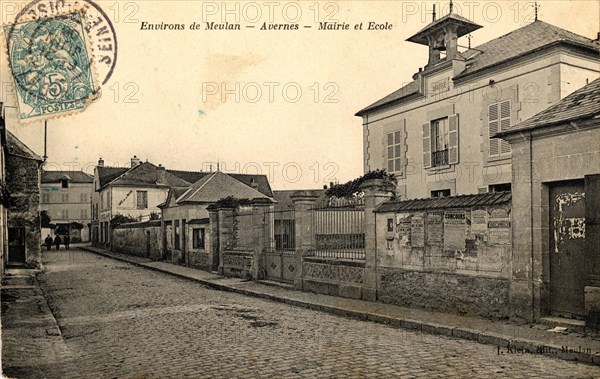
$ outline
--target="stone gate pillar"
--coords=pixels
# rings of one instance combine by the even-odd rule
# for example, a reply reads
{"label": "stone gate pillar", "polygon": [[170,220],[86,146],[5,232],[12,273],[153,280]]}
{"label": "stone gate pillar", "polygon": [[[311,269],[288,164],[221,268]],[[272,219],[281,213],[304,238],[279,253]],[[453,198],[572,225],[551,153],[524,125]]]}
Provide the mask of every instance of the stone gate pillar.
{"label": "stone gate pillar", "polygon": [[295,228],[295,253],[297,271],[295,272],[294,289],[303,290],[302,272],[303,256],[306,251],[313,249],[313,236],[311,210],[315,205],[319,196],[309,191],[296,191],[291,196],[294,206]]}
{"label": "stone gate pillar", "polygon": [[364,221],[365,227],[365,268],[363,282],[362,299],[370,301],[377,301],[377,255],[378,257],[376,234],[376,215],[374,211],[379,205],[393,198],[394,184],[388,180],[380,179],[372,179],[364,182],[360,188],[364,193],[364,199],[365,217]]}
{"label": "stone gate pillar", "polygon": [[217,233],[218,239],[219,260],[218,271],[220,275],[223,275],[223,257],[225,253],[231,246],[233,238],[233,214],[236,207],[226,206],[220,206],[213,208],[217,213],[217,221],[218,229]]}
{"label": "stone gate pillar", "polygon": [[270,251],[274,249],[273,227],[274,229],[273,201],[269,199],[258,198],[251,201],[252,211],[253,239],[254,252],[253,257],[253,262],[251,271],[253,280],[266,279],[262,275],[267,272],[264,266],[266,260],[266,250]]}

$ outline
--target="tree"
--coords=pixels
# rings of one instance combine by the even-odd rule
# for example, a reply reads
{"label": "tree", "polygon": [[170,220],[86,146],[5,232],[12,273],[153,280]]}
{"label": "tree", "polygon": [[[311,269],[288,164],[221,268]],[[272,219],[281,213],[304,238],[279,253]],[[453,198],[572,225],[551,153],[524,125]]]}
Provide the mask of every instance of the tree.
{"label": "tree", "polygon": [[160,213],[156,212],[151,212],[149,216],[149,219],[152,220],[160,220],[161,218],[161,217]]}
{"label": "tree", "polygon": [[382,179],[387,180],[393,183],[397,183],[397,180],[393,174],[388,174],[385,170],[377,170],[366,172],[363,176],[347,182],[343,184],[339,184],[331,186],[326,192],[326,196],[341,198],[350,198],[355,197],[361,192],[360,188],[363,183],[368,180],[375,179]]}
{"label": "tree", "polygon": [[51,218],[46,210],[42,210],[40,213],[40,219],[41,227],[44,228],[50,228],[51,226]]}
{"label": "tree", "polygon": [[110,228],[114,228],[119,225],[127,223],[131,223],[139,221],[137,220],[139,219],[126,215],[125,215],[118,213],[117,215],[113,216],[113,217],[110,221]]}

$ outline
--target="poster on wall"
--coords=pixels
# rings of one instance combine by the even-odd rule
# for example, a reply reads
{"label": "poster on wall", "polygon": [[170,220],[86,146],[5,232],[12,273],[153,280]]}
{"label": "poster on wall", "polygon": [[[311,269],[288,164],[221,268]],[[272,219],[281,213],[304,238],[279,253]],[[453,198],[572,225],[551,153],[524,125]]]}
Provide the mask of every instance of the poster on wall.
{"label": "poster on wall", "polygon": [[480,234],[484,234],[487,232],[488,220],[488,215],[487,210],[483,209],[473,209],[471,212],[471,233],[475,235]]}
{"label": "poster on wall", "polygon": [[466,236],[466,212],[462,211],[447,211],[444,215],[443,227],[444,233],[443,241],[445,250],[458,251],[464,252],[466,244],[465,242]]}
{"label": "poster on wall", "polygon": [[411,247],[411,215],[407,213],[400,213],[396,215],[396,226],[398,238],[398,243],[399,247]]}
{"label": "poster on wall", "polygon": [[496,209],[491,212],[488,222],[489,238],[489,244],[502,245],[511,245],[511,225],[510,216],[506,209]]}
{"label": "poster on wall", "polygon": [[437,212],[435,213],[429,213],[427,219],[427,237],[428,245],[430,246],[443,247],[443,212]]}
{"label": "poster on wall", "polygon": [[411,247],[425,247],[424,221],[424,217],[423,213],[417,213],[412,216],[410,223]]}

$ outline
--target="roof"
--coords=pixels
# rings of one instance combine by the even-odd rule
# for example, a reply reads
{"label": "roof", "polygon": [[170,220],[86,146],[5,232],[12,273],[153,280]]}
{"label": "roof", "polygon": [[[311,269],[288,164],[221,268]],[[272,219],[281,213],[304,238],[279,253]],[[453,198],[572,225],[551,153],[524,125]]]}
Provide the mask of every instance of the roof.
{"label": "roof", "polygon": [[168,172],[190,183],[193,183],[197,181],[203,177],[208,174],[210,174],[210,172],[204,172],[200,171],[200,172],[189,171],[173,170],[167,169]]}
{"label": "roof", "polygon": [[116,226],[116,229],[125,228],[139,228],[156,227],[160,227],[161,225],[161,221],[159,220],[148,220],[148,221],[129,223],[119,224],[121,225]]}
{"label": "roof", "polygon": [[159,168],[150,162],[144,162],[130,169],[115,179],[109,184],[114,185],[125,186],[144,185],[148,186],[157,185],[164,185],[177,187],[188,186],[190,183],[180,178],[165,170],[164,182],[159,177]]}
{"label": "roof", "polygon": [[177,199],[189,189],[189,185],[184,187],[170,187],[166,198],[163,202],[157,205],[158,208],[161,208],[166,207],[172,204],[175,205]]}
{"label": "roof", "polygon": [[600,43],[585,37],[539,20],[536,21],[500,37],[496,38],[463,53],[463,56],[469,60],[467,63],[468,68],[454,78],[458,79],[490,67],[506,62],[549,46],[561,43],[565,43],[592,50],[600,51]]}
{"label": "roof", "polygon": [[[461,56],[467,59],[467,67],[464,71],[452,79],[456,80],[462,79],[481,71],[505,63],[534,52],[560,44],[565,44],[585,49],[592,52],[596,55],[600,55],[600,43],[591,39],[547,23],[538,20],[525,26],[461,53]],[[356,117],[361,115],[394,103],[420,92],[418,82],[416,80],[383,98],[356,113]]]}
{"label": "roof", "polygon": [[187,191],[177,198],[177,203],[193,202],[212,203],[216,202],[221,199],[230,196],[240,199],[267,199],[271,200],[271,197],[266,195],[236,179],[232,175],[221,172],[215,172],[205,176],[189,187]]}
{"label": "roof", "polygon": [[428,45],[427,33],[433,30],[442,27],[442,25],[452,23],[458,26],[457,31],[458,36],[461,37],[483,27],[463,17],[454,13],[451,13],[443,17],[434,21],[406,40],[408,41],[424,45]]}
{"label": "roof", "polygon": [[508,130],[502,131],[495,135],[500,137],[527,130],[531,130],[548,126],[567,123],[573,121],[593,118],[600,115],[600,78],[599,78],[571,94],[552,106],[528,119],[512,127]]}
{"label": "roof", "polygon": [[453,196],[449,197],[408,200],[383,203],[374,211],[378,213],[436,209],[457,208],[467,208],[479,206],[484,206],[497,205],[507,203],[512,200],[511,192],[492,192],[482,194]]}
{"label": "roof", "polygon": [[41,157],[34,152],[22,142],[13,134],[8,130],[5,129],[6,135],[6,146],[5,144],[7,154],[18,156],[22,158],[30,159],[40,161],[44,161]]}
{"label": "roof", "polygon": [[93,177],[90,175],[82,171],[42,171],[41,180],[42,183],[55,183],[60,182],[64,179],[68,179],[72,183],[93,183]]}
{"label": "roof", "polygon": [[[257,187],[258,191],[267,196],[272,198],[273,194],[268,178],[264,175],[252,174],[248,174],[226,173],[236,179],[247,185],[252,186],[253,182]],[[191,183],[195,183],[196,182],[207,175],[212,174],[212,172],[198,172],[190,171],[170,170],[166,170],[169,172]]]}
{"label": "roof", "polygon": [[105,186],[115,179],[129,170],[128,168],[123,168],[103,166],[97,166],[97,170],[99,179],[99,184],[100,188]]}

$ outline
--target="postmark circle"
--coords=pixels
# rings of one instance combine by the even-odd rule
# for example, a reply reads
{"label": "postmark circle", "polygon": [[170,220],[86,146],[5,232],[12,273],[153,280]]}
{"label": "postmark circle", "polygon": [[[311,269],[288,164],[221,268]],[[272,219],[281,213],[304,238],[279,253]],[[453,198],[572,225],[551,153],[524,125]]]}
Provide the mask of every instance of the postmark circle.
{"label": "postmark circle", "polygon": [[16,15],[14,23],[7,36],[7,40],[11,39],[14,29],[14,25],[26,18],[36,18],[51,17],[83,7],[86,11],[87,23],[87,31],[90,38],[94,53],[95,66],[99,76],[101,85],[105,85],[113,74],[117,63],[118,53],[118,42],[114,26],[105,11],[92,0],[59,1],[45,0],[34,0],[28,4]]}

